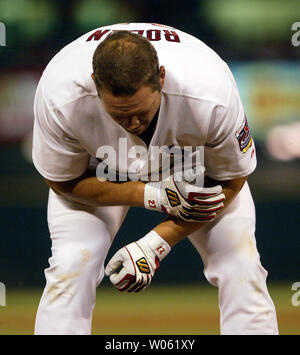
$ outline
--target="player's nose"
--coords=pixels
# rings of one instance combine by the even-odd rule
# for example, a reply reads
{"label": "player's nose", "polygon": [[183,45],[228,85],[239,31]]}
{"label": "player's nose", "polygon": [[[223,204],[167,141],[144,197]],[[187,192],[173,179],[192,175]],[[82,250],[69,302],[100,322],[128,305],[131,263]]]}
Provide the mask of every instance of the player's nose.
{"label": "player's nose", "polygon": [[139,127],[140,126],[140,122],[138,117],[137,116],[133,116],[128,118],[127,119],[125,122],[125,127],[130,130],[133,130]]}

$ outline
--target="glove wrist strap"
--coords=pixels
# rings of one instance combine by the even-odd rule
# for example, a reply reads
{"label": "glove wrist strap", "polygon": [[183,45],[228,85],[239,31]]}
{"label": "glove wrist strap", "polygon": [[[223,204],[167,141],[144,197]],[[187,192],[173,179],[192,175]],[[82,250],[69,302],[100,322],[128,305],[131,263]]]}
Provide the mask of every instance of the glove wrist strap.
{"label": "glove wrist strap", "polygon": [[157,210],[161,211],[161,203],[160,199],[161,195],[161,182],[150,182],[145,185],[144,196],[144,205],[146,209],[153,210]]}
{"label": "glove wrist strap", "polygon": [[153,251],[160,261],[171,251],[171,249],[170,245],[153,230],[152,230],[141,239],[146,242]]}

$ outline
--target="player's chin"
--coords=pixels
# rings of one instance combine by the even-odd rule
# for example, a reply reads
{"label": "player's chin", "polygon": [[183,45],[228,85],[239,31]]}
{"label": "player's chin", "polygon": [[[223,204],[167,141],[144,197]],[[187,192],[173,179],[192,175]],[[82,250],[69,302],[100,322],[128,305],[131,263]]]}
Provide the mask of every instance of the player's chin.
{"label": "player's chin", "polygon": [[143,133],[147,128],[147,126],[145,125],[141,125],[140,127],[134,130],[128,130],[128,132],[135,135],[139,135]]}

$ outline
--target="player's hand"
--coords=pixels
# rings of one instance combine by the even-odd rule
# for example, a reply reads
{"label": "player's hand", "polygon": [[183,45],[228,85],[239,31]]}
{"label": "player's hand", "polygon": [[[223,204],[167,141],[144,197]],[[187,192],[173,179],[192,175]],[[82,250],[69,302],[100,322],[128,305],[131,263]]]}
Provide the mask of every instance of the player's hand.
{"label": "player's hand", "polygon": [[[174,174],[161,182],[155,183],[147,183],[145,187],[145,208],[150,209],[154,209],[162,211],[188,222],[208,222],[213,220],[216,216],[217,211],[221,210],[224,206],[225,195],[222,192],[222,187],[219,185],[207,188],[198,186],[183,179],[181,175]],[[176,178],[177,176],[181,176],[181,178]]]}
{"label": "player's hand", "polygon": [[159,263],[169,252],[171,248],[155,231],[151,231],[144,237],[137,241],[127,245],[117,251],[107,264],[105,271],[106,276],[110,277],[110,281],[119,291],[138,292],[145,288],[150,284],[155,272],[159,267]]}

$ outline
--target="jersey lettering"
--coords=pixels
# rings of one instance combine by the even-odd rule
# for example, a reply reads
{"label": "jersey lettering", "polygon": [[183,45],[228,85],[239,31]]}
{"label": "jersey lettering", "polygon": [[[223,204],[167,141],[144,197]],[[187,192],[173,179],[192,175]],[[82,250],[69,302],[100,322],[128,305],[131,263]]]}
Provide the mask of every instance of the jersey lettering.
{"label": "jersey lettering", "polygon": [[165,39],[170,42],[180,42],[179,36],[178,35],[175,31],[163,30],[165,34]]}
{"label": "jersey lettering", "polygon": [[[163,37],[167,42],[169,42],[180,43],[180,39],[178,34],[174,30],[170,30],[164,29],[165,30],[153,29],[148,29],[145,34],[145,30],[129,30],[132,32],[146,37],[151,41],[161,41]],[[98,41],[105,35],[112,31],[111,29],[108,29],[104,30],[98,30],[88,37],[86,41]]]}
{"label": "jersey lettering", "polygon": [[96,42],[96,40],[100,40],[103,36],[104,35],[111,31],[112,30],[106,29],[108,30],[99,30],[95,31],[91,36],[90,35],[86,41],[91,41],[93,38]]}
{"label": "jersey lettering", "polygon": [[156,30],[147,30],[147,36],[148,40],[153,41],[160,41],[161,39],[161,32],[162,31],[154,29]]}

